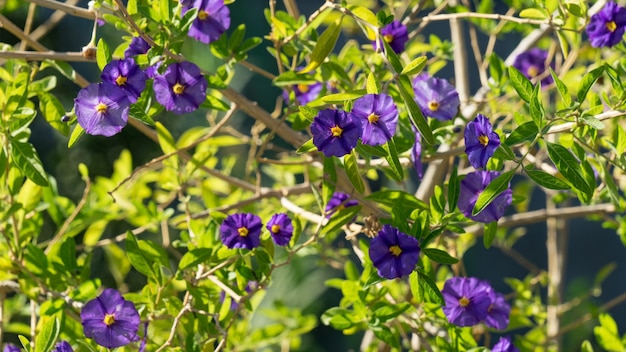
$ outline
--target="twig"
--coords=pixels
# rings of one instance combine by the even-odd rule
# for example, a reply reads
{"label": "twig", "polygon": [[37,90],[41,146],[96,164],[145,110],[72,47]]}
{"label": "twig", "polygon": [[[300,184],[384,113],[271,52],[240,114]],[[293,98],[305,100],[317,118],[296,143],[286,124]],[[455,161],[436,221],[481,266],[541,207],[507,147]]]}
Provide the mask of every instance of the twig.
{"label": "twig", "polygon": [[51,52],[43,52],[21,51],[0,51],[0,58],[11,59],[21,59],[29,61],[43,61],[48,59],[55,60],[59,60],[69,62],[94,62],[95,60],[85,57],[82,53],[78,52],[67,52],[63,53],[50,51]]}
{"label": "twig", "polygon": [[27,0],[28,2],[36,4],[40,6],[56,10],[62,11],[66,13],[74,16],[83,18],[91,20],[95,20],[96,17],[94,13],[86,9],[68,4],[55,1],[51,0]]}

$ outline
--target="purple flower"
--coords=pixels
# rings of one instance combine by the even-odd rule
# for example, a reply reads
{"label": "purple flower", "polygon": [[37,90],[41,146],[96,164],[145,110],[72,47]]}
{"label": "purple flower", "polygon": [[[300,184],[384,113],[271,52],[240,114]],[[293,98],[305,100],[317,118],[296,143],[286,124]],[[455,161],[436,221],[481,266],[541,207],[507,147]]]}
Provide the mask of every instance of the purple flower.
{"label": "purple flower", "polygon": [[340,192],[335,192],[330,199],[327,204],[325,208],[326,218],[330,218],[334,213],[346,208],[349,207],[358,205],[358,201],[350,199],[350,195],[346,193]]}
{"label": "purple flower", "polygon": [[593,47],[611,47],[621,42],[626,28],[626,10],[613,1],[608,1],[601,11],[591,17],[590,22],[586,28],[587,34]]}
{"label": "purple flower", "polygon": [[221,241],[229,248],[241,248],[252,249],[260,245],[260,236],[262,225],[261,219],[256,215],[249,213],[236,213],[228,216],[222,223],[220,227]]}
{"label": "purple flower", "polygon": [[216,41],[230,26],[230,13],[228,7],[224,5],[224,0],[195,0],[183,2],[182,16],[191,8],[198,8],[198,15],[191,25],[188,32],[188,36],[206,44]]}
{"label": "purple flower", "polygon": [[481,114],[478,114],[476,118],[467,124],[464,132],[465,140],[465,150],[471,165],[475,168],[484,168],[488,161],[500,144],[500,139],[498,134],[494,132],[488,118]]}
{"label": "purple flower", "polygon": [[284,246],[288,244],[293,234],[293,230],[292,220],[284,213],[279,213],[273,215],[266,225],[266,227],[270,233],[274,241],[277,245]]}
{"label": "purple flower", "polygon": [[157,74],[154,78],[154,83],[153,87],[157,101],[169,111],[179,114],[189,113],[194,111],[205,101],[206,97],[207,82],[197,65],[190,62],[181,62],[170,64],[162,75]]}
{"label": "purple flower", "polygon": [[472,326],[477,324],[481,321],[486,318],[489,305],[492,303],[489,294],[491,287],[488,283],[475,278],[454,277],[447,280],[442,291],[441,291],[445,301],[445,305],[442,309],[449,322],[458,326]]}
{"label": "purple flower", "polygon": [[6,343],[3,349],[3,352],[21,352],[21,350],[17,345],[10,343]]}
{"label": "purple flower", "polygon": [[124,90],[115,85],[108,82],[97,83],[92,84],[80,90],[75,101],[74,109],[77,117],[77,121],[87,134],[94,135],[101,135],[109,137],[119,133],[122,129],[127,124],[130,102]]}
{"label": "purple flower", "polygon": [[362,133],[361,121],[342,110],[326,109],[320,111],[311,124],[310,128],[313,135],[313,144],[328,157],[333,156],[342,156],[351,152],[356,147],[358,140]]}
{"label": "purple flower", "polygon": [[520,352],[519,349],[514,346],[511,341],[511,338],[507,336],[508,337],[500,337],[499,341],[494,345],[491,351],[494,352]]}
{"label": "purple flower", "polygon": [[101,75],[102,80],[116,85],[125,91],[128,97],[128,98],[131,103],[135,103],[144,90],[146,86],[147,75],[144,72],[135,62],[131,57],[123,60],[113,60],[105,66]]}
{"label": "purple flower", "polygon": [[[305,84],[292,85],[292,88],[294,92],[295,98],[299,106],[300,105],[305,105],[311,101],[315,100],[319,95],[323,87],[322,83],[317,82],[309,85]],[[282,97],[285,101],[289,101],[289,92],[283,91]]]}
{"label": "purple flower", "polygon": [[[404,51],[406,42],[409,40],[408,36],[407,27],[397,20],[394,21],[382,28],[381,31],[382,40],[388,43],[395,53],[400,53]],[[374,50],[378,49],[378,42],[373,42]]]}
{"label": "purple flower", "polygon": [[511,307],[510,306],[503,295],[491,289],[489,293],[490,302],[491,302],[487,310],[487,316],[485,319],[485,324],[489,327],[500,330],[504,330],[508,326]]}
{"label": "purple flower", "polygon": [[[547,51],[537,48],[532,49],[520,54],[514,60],[513,66],[529,79],[533,79],[539,76],[542,76],[541,82],[542,86],[546,86],[554,82],[551,75],[545,73],[547,69],[546,63],[548,56]],[[551,67],[555,66],[552,62]]]}
{"label": "purple flower", "polygon": [[361,121],[363,128],[361,138],[363,143],[374,146],[385,144],[395,135],[398,118],[398,110],[391,97],[386,94],[367,94],[355,101],[352,110],[350,114]]}
{"label": "purple flower", "polygon": [[486,223],[496,221],[503,216],[506,207],[512,203],[512,192],[510,188],[500,194],[485,208],[475,216],[472,215],[472,211],[479,196],[489,183],[499,176],[501,172],[478,170],[467,174],[461,183],[460,188],[460,193],[457,205],[460,210],[469,218],[476,221]]}
{"label": "purple flower", "polygon": [[62,341],[57,343],[52,351],[53,352],[73,352],[73,349],[70,344],[66,341]]}
{"label": "purple flower", "polygon": [[369,255],[373,264],[378,270],[378,275],[383,278],[392,279],[408,275],[413,271],[419,259],[419,254],[420,248],[417,239],[408,235],[389,225],[385,224],[376,237],[371,240],[369,251]]}
{"label": "purple flower", "polygon": [[457,114],[459,108],[460,102],[459,96],[454,86],[450,85],[447,80],[432,77],[421,80],[417,80],[413,82],[413,87],[415,91],[415,98],[424,115],[443,121],[450,120]]}
{"label": "purple flower", "polygon": [[132,57],[137,55],[146,54],[150,48],[150,46],[146,40],[139,36],[132,38],[128,48],[124,53],[124,57],[127,58]]}
{"label": "purple flower", "polygon": [[80,314],[85,336],[94,339],[97,344],[110,349],[124,346],[134,341],[140,340],[137,334],[140,318],[139,314],[133,303],[124,299],[120,293],[114,289],[108,288],[103,291],[101,295],[85,304],[82,309]]}
{"label": "purple flower", "polygon": [[412,129],[415,134],[415,142],[411,150],[410,158],[413,163],[416,172],[419,179],[421,180],[423,176],[423,165],[421,161],[422,148],[421,141],[421,135],[417,129],[412,125]]}

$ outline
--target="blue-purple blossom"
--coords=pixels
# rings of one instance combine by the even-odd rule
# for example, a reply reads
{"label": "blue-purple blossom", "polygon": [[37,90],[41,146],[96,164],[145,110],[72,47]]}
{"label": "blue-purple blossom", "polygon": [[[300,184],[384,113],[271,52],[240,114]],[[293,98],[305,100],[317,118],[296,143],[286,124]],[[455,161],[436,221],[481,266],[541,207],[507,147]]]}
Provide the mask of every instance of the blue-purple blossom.
{"label": "blue-purple blossom", "polygon": [[492,352],[520,352],[520,350],[514,346],[512,342],[511,343],[511,338],[507,336],[503,337],[500,337],[499,341],[494,345],[491,351]]}
{"label": "blue-purple blossom", "polygon": [[386,94],[367,94],[355,101],[352,110],[350,114],[360,120],[363,126],[361,138],[364,144],[375,146],[385,144],[395,135],[398,118],[398,111],[392,97]]}
{"label": "blue-purple blossom", "polygon": [[126,59],[118,60],[112,60],[105,66],[101,75],[101,80],[114,84],[123,89],[131,103],[135,103],[144,90],[146,86],[147,75],[144,72],[135,62],[131,57]]}
{"label": "blue-purple blossom", "polygon": [[459,96],[455,88],[447,80],[438,78],[431,77],[426,79],[414,80],[413,85],[415,92],[415,99],[421,110],[424,115],[430,117],[443,121],[450,120],[457,114],[460,104]]}
{"label": "blue-purple blossom", "polygon": [[[517,55],[514,61],[513,66],[521,72],[526,77],[531,80],[537,78],[538,76],[542,76],[541,82],[542,86],[546,86],[554,82],[551,75],[546,72],[548,68],[546,64],[548,57],[548,52],[538,48],[533,48],[518,55]],[[554,62],[549,66],[554,67]]]}
{"label": "blue-purple blossom", "polygon": [[496,178],[500,175],[500,172],[494,171],[490,171],[479,170],[468,174],[461,182],[459,199],[457,204],[459,209],[464,213],[466,217],[479,222],[488,223],[496,221],[504,215],[505,210],[512,202],[512,192],[510,187],[500,194],[476,216],[472,215],[472,211],[479,196],[486,187]]}
{"label": "blue-purple blossom", "polygon": [[380,277],[391,279],[397,278],[408,275],[413,271],[419,259],[419,254],[420,248],[417,239],[402,232],[388,224],[385,224],[376,237],[371,240],[369,251],[369,256],[377,270]]}
{"label": "blue-purple blossom", "polygon": [[[318,97],[321,92],[323,87],[322,83],[316,82],[312,84],[303,84],[293,85],[292,88],[294,93],[295,99],[299,105],[305,105],[310,102],[314,100]],[[289,101],[289,92],[285,90],[282,96],[285,101]]]}
{"label": "blue-purple blossom", "polygon": [[125,91],[119,87],[108,82],[91,84],[80,90],[77,96],[74,100],[74,108],[78,123],[84,129],[87,134],[94,135],[100,135],[108,137],[112,136],[120,132],[127,124],[130,105],[130,102]]}
{"label": "blue-purple blossom", "polygon": [[491,302],[487,310],[487,315],[484,321],[487,326],[498,330],[502,330],[506,329],[509,323],[510,312],[511,308],[509,304],[501,293],[495,292],[492,288],[489,293],[489,297]]}
{"label": "blue-purple blossom", "polygon": [[417,175],[420,180],[422,179],[423,175],[423,165],[421,161],[422,150],[421,139],[421,135],[417,129],[412,125],[412,129],[415,135],[415,142],[411,149],[410,158],[412,162]]}
{"label": "blue-purple blossom", "polygon": [[266,227],[270,233],[271,236],[276,244],[282,246],[288,245],[290,241],[293,234],[293,228],[292,221],[287,214],[283,213],[279,213],[273,215],[271,219],[267,222]]}
{"label": "blue-purple blossom", "polygon": [[94,339],[97,344],[110,349],[120,347],[139,340],[137,333],[140,320],[139,314],[133,303],[124,299],[120,293],[114,289],[108,288],[103,291],[101,295],[85,304],[82,309],[80,314],[85,336]]}
{"label": "blue-purple blossom", "polygon": [[188,36],[197,40],[205,44],[208,44],[219,39],[219,38],[230,26],[230,13],[228,7],[224,5],[224,0],[193,0],[191,1],[185,1],[181,12],[183,16],[189,9],[194,8],[198,9],[197,17],[192,23],[188,32]]}
{"label": "blue-purple blossom", "polygon": [[446,305],[442,309],[449,322],[458,326],[472,326],[477,324],[487,317],[488,308],[491,303],[489,292],[493,288],[486,282],[475,278],[453,277],[445,282],[443,290],[441,291]]}
{"label": "blue-purple blossom", "polygon": [[[392,49],[396,53],[400,53],[404,51],[406,42],[408,41],[408,34],[407,27],[397,20],[395,20],[390,23],[381,29],[381,39],[387,42]],[[375,40],[372,44],[373,44],[375,50],[378,49],[379,45]]]}
{"label": "blue-purple blossom", "polygon": [[127,58],[147,53],[150,48],[150,46],[146,40],[139,36],[132,38],[128,48],[124,51],[124,57]]}
{"label": "blue-purple blossom", "polygon": [[198,66],[190,62],[181,62],[169,65],[163,74],[157,74],[154,78],[154,83],[153,87],[155,94],[156,100],[168,110],[178,114],[190,113],[196,110],[206,100],[206,90],[208,85]]}
{"label": "blue-purple blossom", "polygon": [[52,351],[53,352],[73,352],[73,349],[70,344],[66,341],[61,341],[57,343]]}
{"label": "blue-purple blossom", "polygon": [[241,248],[252,249],[258,247],[260,244],[260,235],[262,227],[262,223],[260,218],[257,215],[249,213],[236,213],[228,216],[222,223],[220,227],[220,234],[222,242],[229,248]]}
{"label": "blue-purple blossom", "polygon": [[345,208],[358,205],[357,201],[353,199],[350,199],[350,195],[346,193],[342,192],[335,192],[331,197],[328,202],[325,208],[325,213],[327,218],[329,218],[335,213]]}
{"label": "blue-purple blossom", "polygon": [[12,343],[7,343],[4,345],[3,352],[21,352],[21,349],[16,345]]}
{"label": "blue-purple blossom", "polygon": [[608,1],[604,6],[602,10],[591,17],[590,21],[586,28],[587,34],[593,47],[611,47],[622,41],[626,26],[626,9],[620,6],[615,1]]}
{"label": "blue-purple blossom", "polygon": [[487,162],[491,156],[495,153],[495,151],[500,145],[500,139],[498,134],[494,132],[491,124],[488,118],[481,114],[478,114],[477,117],[466,125],[464,134],[465,140],[465,151],[468,156],[470,164],[475,168],[482,168],[486,167]]}
{"label": "blue-purple blossom", "polygon": [[311,124],[310,128],[313,135],[313,144],[328,157],[333,156],[342,156],[349,153],[356,147],[358,140],[362,133],[362,126],[360,120],[342,110],[329,109],[325,109],[320,111]]}

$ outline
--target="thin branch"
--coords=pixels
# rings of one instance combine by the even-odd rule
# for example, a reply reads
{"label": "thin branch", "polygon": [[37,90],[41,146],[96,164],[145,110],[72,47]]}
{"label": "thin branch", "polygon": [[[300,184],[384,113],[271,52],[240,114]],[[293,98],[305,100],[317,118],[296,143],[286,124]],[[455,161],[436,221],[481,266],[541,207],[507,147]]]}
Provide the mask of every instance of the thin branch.
{"label": "thin branch", "polygon": [[86,57],[80,52],[67,52],[63,53],[50,51],[48,52],[17,51],[16,51],[0,51],[0,58],[11,59],[21,59],[29,61],[43,61],[49,59],[53,60],[57,60],[69,62],[95,62],[95,60]]}
{"label": "thin branch", "polygon": [[74,16],[83,18],[91,20],[95,20],[96,14],[86,9],[68,4],[55,1],[51,0],[25,0],[38,5],[44,7],[65,12],[66,13]]}

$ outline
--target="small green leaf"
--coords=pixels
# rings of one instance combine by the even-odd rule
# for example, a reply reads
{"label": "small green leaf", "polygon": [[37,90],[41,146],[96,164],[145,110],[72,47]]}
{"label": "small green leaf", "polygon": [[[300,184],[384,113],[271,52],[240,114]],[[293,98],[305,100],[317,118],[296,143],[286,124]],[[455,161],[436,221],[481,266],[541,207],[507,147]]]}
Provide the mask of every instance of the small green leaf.
{"label": "small green leaf", "polygon": [[593,194],[594,188],[590,185],[589,185],[582,174],[580,163],[571,153],[568,149],[558,144],[550,143],[546,142],[549,156],[552,161],[561,174],[571,183],[573,187],[588,195]]}
{"label": "small green leaf", "polygon": [[536,137],[539,132],[537,125],[533,121],[529,121],[519,126],[514,130],[510,134],[506,139],[505,142],[506,145],[511,146],[515,145],[524,141],[531,141]]}
{"label": "small green leaf", "polygon": [[358,192],[362,194],[365,190],[365,186],[362,178],[358,169],[357,156],[354,150],[349,154],[344,157],[344,162],[346,173],[352,184]]}
{"label": "small green leaf", "polygon": [[541,102],[541,82],[538,82],[534,87],[532,93],[531,99],[529,103],[530,111],[531,116],[536,125],[540,128],[544,125],[544,120],[545,114],[544,109]]}
{"label": "small green leaf", "polygon": [[208,248],[197,248],[189,251],[181,258],[178,269],[183,270],[193,267],[197,265],[208,261],[213,253],[212,249]]}
{"label": "small green leaf", "polygon": [[392,171],[392,175],[396,181],[400,182],[404,179],[404,175],[402,166],[399,159],[395,144],[392,137],[387,143],[383,145],[383,147],[387,153],[385,157]]}
{"label": "small green leaf", "polygon": [[274,85],[281,87],[296,85],[301,84],[310,85],[318,82],[312,75],[307,74],[297,73],[293,71],[288,71],[276,77],[273,81]]}
{"label": "small green leaf", "polygon": [[426,119],[423,115],[420,108],[417,104],[414,99],[412,90],[409,92],[405,87],[406,81],[403,86],[402,80],[408,80],[407,76],[400,76],[398,79],[399,83],[398,85],[398,89],[408,111],[409,116],[419,131],[421,136],[426,143],[430,145],[435,145],[435,139],[430,128]]}
{"label": "small green leaf", "polygon": [[543,10],[535,8],[527,8],[520,11],[519,16],[519,17],[523,18],[540,19],[544,19],[548,18],[548,14],[546,14],[545,10]]}
{"label": "small green leaf", "polygon": [[585,74],[580,82],[578,90],[577,97],[578,101],[582,103],[585,99],[589,90],[597,80],[604,72],[605,66],[601,66],[594,69]]}
{"label": "small green leaf", "polygon": [[311,55],[311,60],[306,67],[299,71],[299,73],[304,73],[312,71],[319,67],[333,49],[341,32],[341,22],[344,17],[340,17],[327,28],[319,37]]}
{"label": "small green leaf", "polygon": [[565,182],[545,172],[537,170],[526,170],[527,174],[533,181],[539,185],[549,189],[560,190],[569,190],[571,187]]}
{"label": "small green leaf", "polygon": [[499,84],[501,84],[505,73],[504,74],[505,67],[504,63],[500,57],[497,54],[493,53],[489,57],[489,69],[491,77]]}
{"label": "small green leaf", "polygon": [[418,281],[419,289],[421,296],[425,302],[430,302],[442,305],[446,304],[445,303],[443,297],[435,282],[422,271],[418,269]]}
{"label": "small green leaf", "polygon": [[511,83],[518,94],[525,102],[529,103],[531,99],[532,95],[533,87],[532,83],[519,71],[515,67],[511,66],[509,68],[509,75]]}
{"label": "small green leaf", "polygon": [[210,110],[227,111],[230,109],[230,105],[217,98],[211,95],[207,95],[205,100],[201,105],[202,108],[205,108]]}
{"label": "small green leaf", "polygon": [[551,67],[548,67],[550,71],[550,73],[554,81],[560,96],[565,106],[570,106],[571,104],[571,97],[568,90],[567,86],[563,83],[556,73],[553,71]]}
{"label": "small green leaf", "polygon": [[404,191],[398,190],[383,190],[374,192],[366,197],[367,200],[386,205],[391,207],[399,204],[408,208],[414,209],[418,209],[427,210],[428,206],[423,202],[415,197],[415,196]]}
{"label": "small green leaf", "polygon": [[145,254],[140,248],[136,238],[134,234],[128,230],[125,243],[126,245],[126,250],[128,258],[132,266],[139,272],[147,276],[147,277],[156,278],[156,274],[151,264],[152,260],[149,260]]}
{"label": "small green leaf", "polygon": [[413,60],[406,66],[403,68],[400,74],[405,75],[412,75],[420,73],[423,69],[428,61],[426,56],[420,56]]}
{"label": "small green leaf", "polygon": [[59,320],[55,317],[47,317],[42,323],[41,330],[37,333],[35,341],[35,352],[50,352],[54,346],[55,342],[59,335],[60,331],[60,325]]}
{"label": "small green leaf", "polygon": [[385,54],[391,65],[396,73],[400,73],[403,69],[403,65],[402,62],[395,52],[385,40],[382,40],[385,50]]}
{"label": "small green leaf", "polygon": [[458,263],[458,259],[451,256],[451,255],[444,251],[434,248],[425,248],[421,250],[427,257],[436,262],[444,264],[454,264]]}
{"label": "small green leaf", "polygon": [[308,141],[304,143],[301,147],[297,149],[296,153],[301,154],[302,154],[317,150],[317,148],[313,143],[313,139],[309,139]]}
{"label": "small green leaf", "polygon": [[366,83],[366,92],[369,94],[379,94],[379,93],[381,89],[381,85],[379,81],[376,78],[373,72],[369,72]]}
{"label": "small green leaf", "polygon": [[174,138],[166,128],[166,127],[159,122],[156,122],[156,128],[158,137],[158,141],[164,154],[168,154],[172,153],[176,151],[176,144]]}
{"label": "small green leaf", "polygon": [[68,141],[68,148],[71,148],[78,141],[80,137],[82,137],[85,133],[84,129],[77,123],[74,128],[72,132]]}
{"label": "small green leaf", "polygon": [[594,350],[591,343],[590,344],[589,340],[586,340],[582,343],[580,351],[583,352],[594,352]]}
{"label": "small green leaf", "polygon": [[45,92],[41,92],[38,94],[39,102],[39,108],[47,122],[55,129],[61,133],[65,136],[69,135],[69,127],[67,123],[60,120],[65,115],[65,111],[60,101],[53,95],[49,93]]}
{"label": "small green leaf", "polygon": [[108,45],[104,39],[100,38],[97,44],[96,50],[96,61],[100,71],[103,71],[105,66],[112,60],[112,55],[110,49]]}
{"label": "small green leaf", "polygon": [[483,238],[483,242],[486,249],[490,248],[492,244],[496,234],[497,230],[497,221],[493,221],[485,225]]}
{"label": "small green leaf", "polygon": [[472,213],[475,216],[485,209],[496,197],[509,188],[509,184],[516,171],[512,170],[499,175],[496,179],[492,180],[486,188],[479,195]]}
{"label": "small green leaf", "polygon": [[346,101],[353,100],[360,98],[367,93],[365,90],[354,90],[356,91],[342,93],[330,94],[322,97],[321,100],[326,103],[335,104],[342,104]]}
{"label": "small green leaf", "polygon": [[355,317],[355,313],[347,309],[338,307],[333,307],[324,312],[320,318],[323,324],[332,326],[334,329],[341,330],[347,329],[355,325],[357,318]]}
{"label": "small green leaf", "polygon": [[27,142],[26,143],[15,140],[10,140],[11,148],[11,155],[14,165],[28,178],[35,183],[41,186],[47,186],[48,182],[47,177],[37,153],[33,145]]}
{"label": "small green leaf", "polygon": [[343,226],[353,221],[353,220],[362,209],[362,205],[355,205],[346,207],[332,214],[327,224],[321,229],[320,233],[323,235],[334,232],[338,230]]}
{"label": "small green leaf", "polygon": [[[372,11],[365,7],[359,6],[350,6],[348,9],[357,17],[372,26],[377,26],[378,22],[376,15]],[[370,41],[374,41],[376,38],[376,32],[372,27],[365,25],[360,26],[363,28],[367,37]]]}
{"label": "small green leaf", "polygon": [[457,174],[457,167],[455,164],[449,179],[448,186],[448,207],[450,212],[454,211],[457,205],[458,198],[460,193],[460,181]]}

